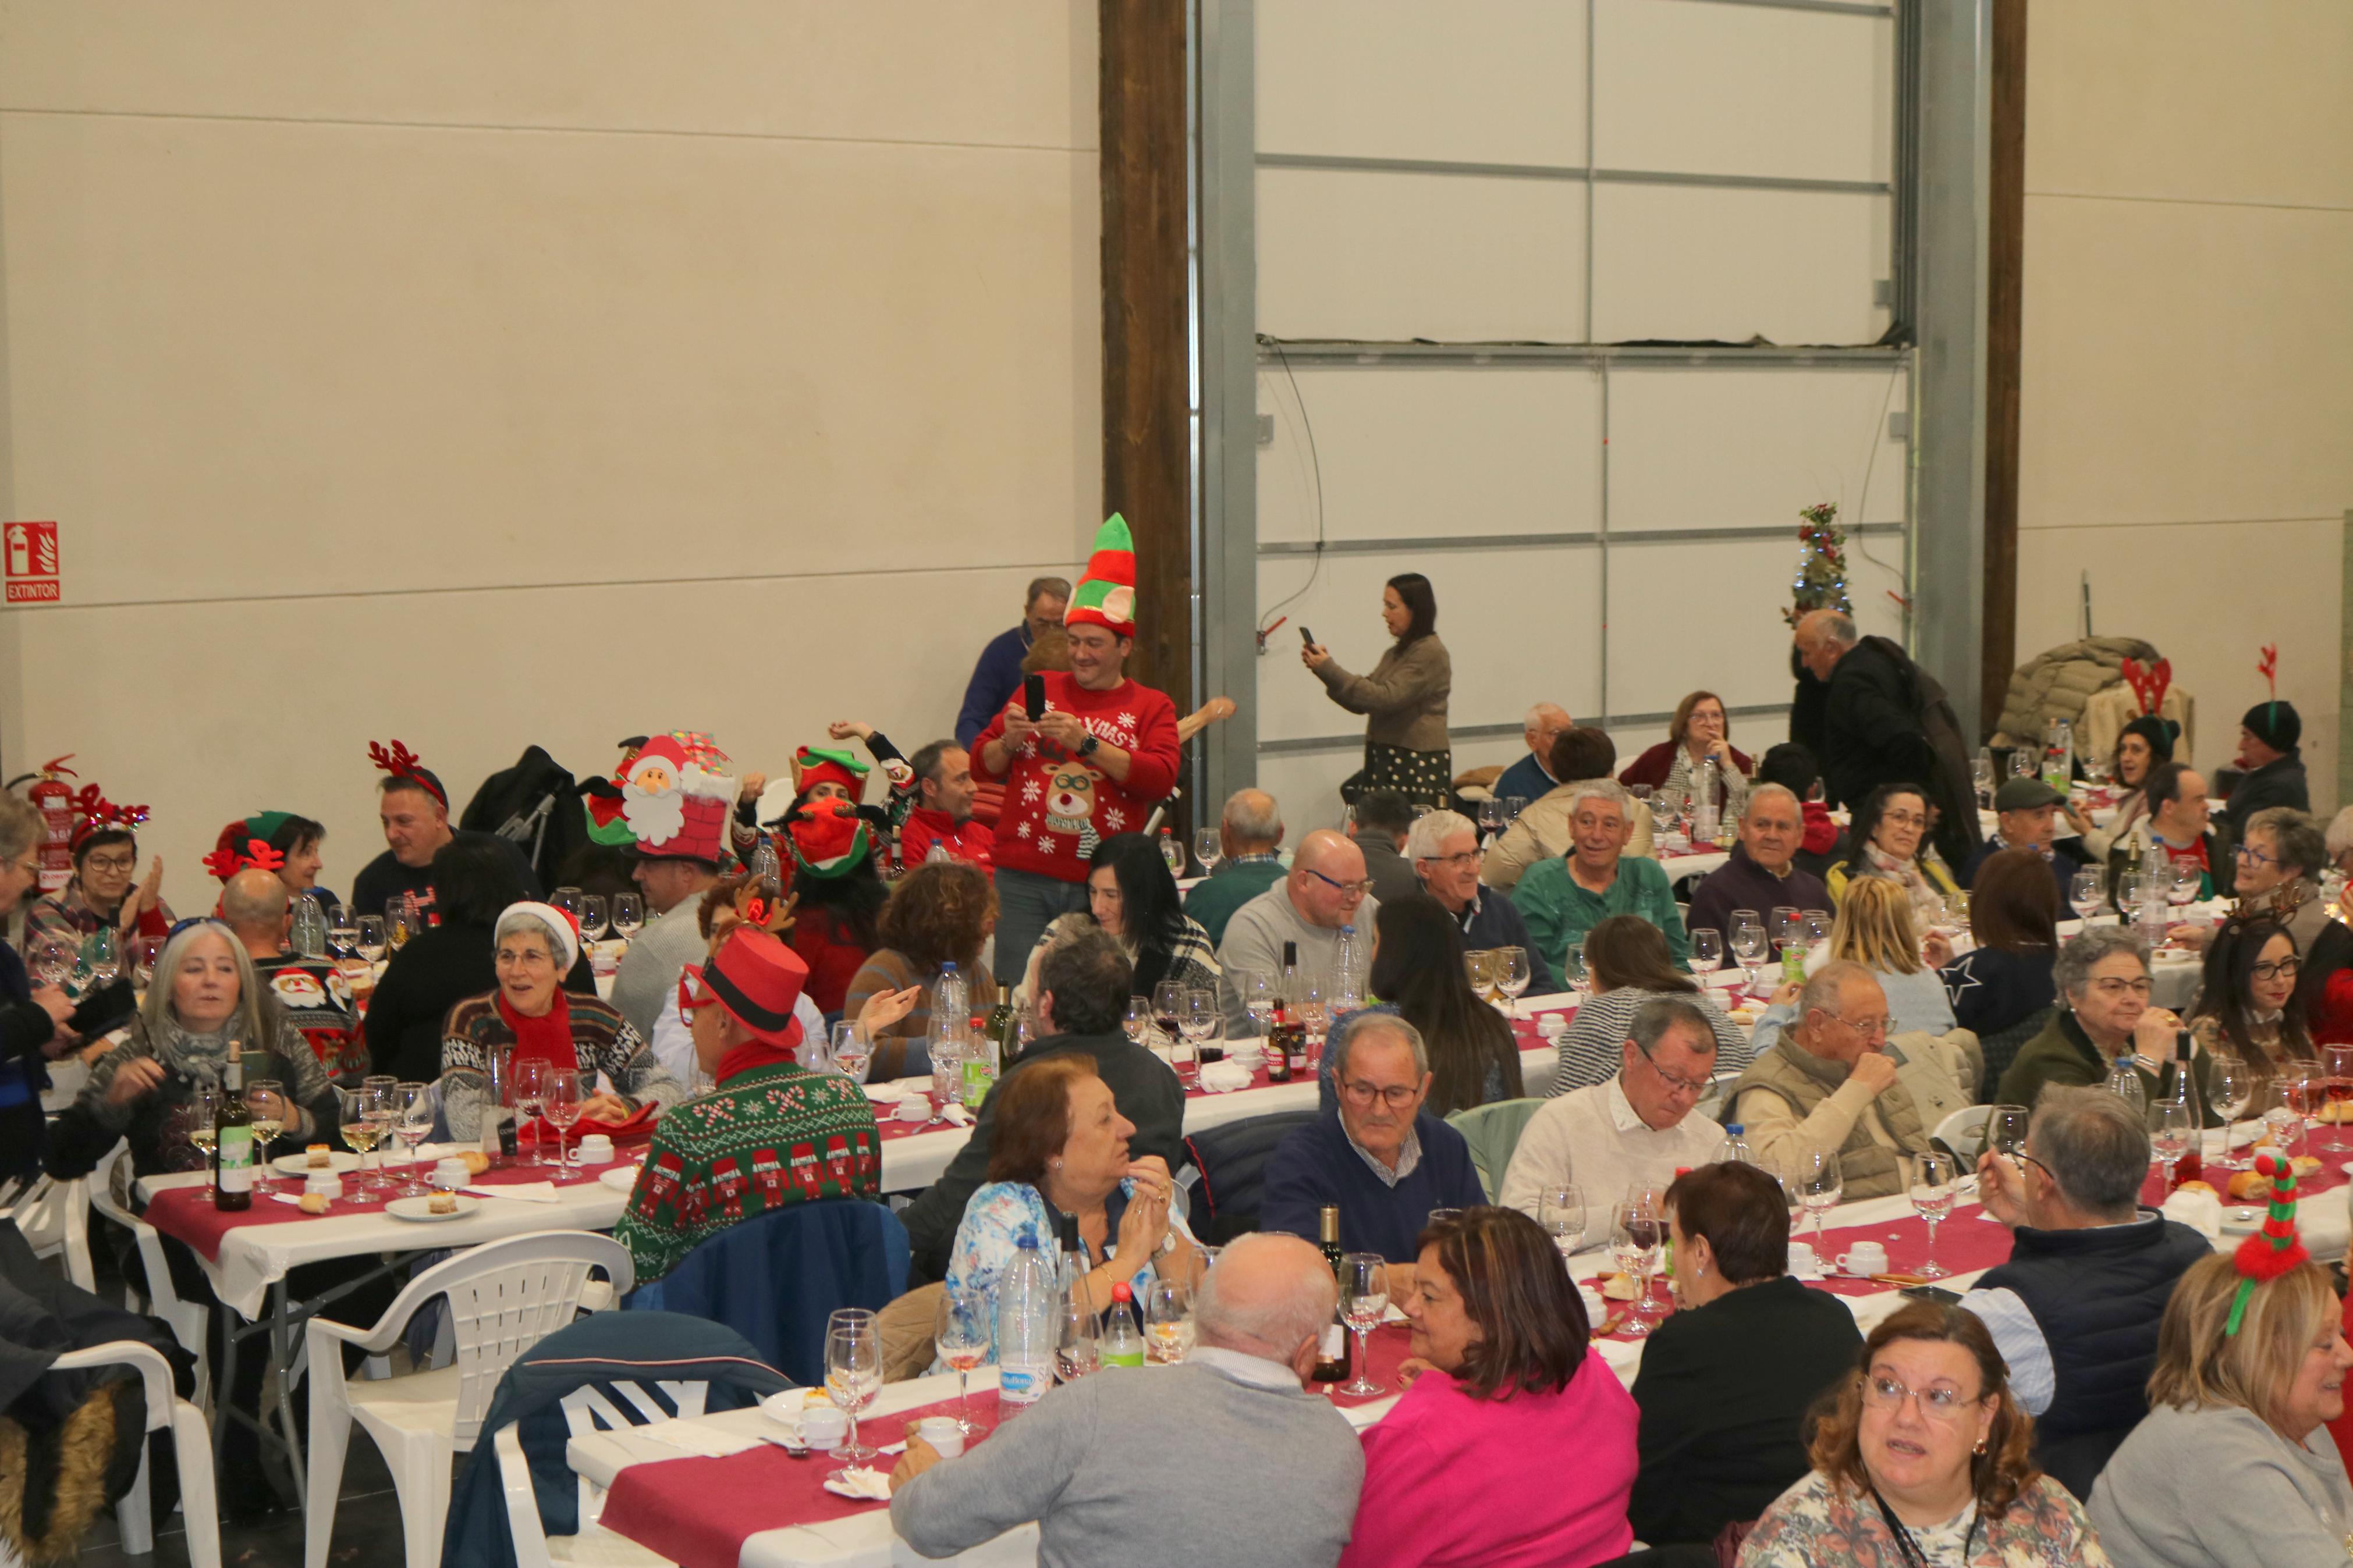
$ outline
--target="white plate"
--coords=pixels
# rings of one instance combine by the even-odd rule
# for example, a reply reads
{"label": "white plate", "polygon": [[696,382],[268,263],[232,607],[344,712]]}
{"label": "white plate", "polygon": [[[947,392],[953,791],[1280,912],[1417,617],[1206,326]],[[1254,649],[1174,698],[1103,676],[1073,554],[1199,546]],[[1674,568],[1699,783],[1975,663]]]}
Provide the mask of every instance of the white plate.
{"label": "white plate", "polygon": [[409,1196],[395,1199],[385,1205],[385,1211],[387,1215],[406,1220],[427,1223],[446,1222],[465,1217],[474,1213],[480,1205],[478,1200],[461,1195],[456,1197],[457,1209],[450,1213],[430,1213],[428,1206],[433,1200],[427,1196]]}
{"label": "white plate", "polygon": [[2267,1212],[2266,1205],[2234,1205],[2223,1207],[2221,1219],[2221,1229],[2224,1234],[2238,1235],[2250,1234],[2260,1229]]}
{"label": "white plate", "polygon": [[638,1164],[623,1163],[607,1168],[599,1173],[597,1179],[600,1184],[613,1190],[626,1194],[634,1190],[640,1168]]}
{"label": "white plate", "polygon": [[[297,1176],[306,1175],[309,1171],[307,1152],[297,1152],[273,1158],[270,1163],[273,1169],[281,1173]],[[356,1154],[341,1151],[329,1151],[332,1171],[337,1173],[347,1173],[359,1167],[360,1158]]]}

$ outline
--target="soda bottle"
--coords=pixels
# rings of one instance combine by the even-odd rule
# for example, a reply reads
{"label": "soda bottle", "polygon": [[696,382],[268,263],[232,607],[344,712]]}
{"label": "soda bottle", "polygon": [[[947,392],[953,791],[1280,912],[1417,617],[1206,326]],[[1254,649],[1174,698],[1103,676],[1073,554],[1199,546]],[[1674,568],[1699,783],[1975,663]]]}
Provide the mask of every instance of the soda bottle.
{"label": "soda bottle", "polygon": [[1102,1367],[1142,1367],[1145,1361],[1145,1342],[1135,1319],[1132,1287],[1123,1280],[1113,1286],[1112,1306],[1102,1333],[1100,1361]]}

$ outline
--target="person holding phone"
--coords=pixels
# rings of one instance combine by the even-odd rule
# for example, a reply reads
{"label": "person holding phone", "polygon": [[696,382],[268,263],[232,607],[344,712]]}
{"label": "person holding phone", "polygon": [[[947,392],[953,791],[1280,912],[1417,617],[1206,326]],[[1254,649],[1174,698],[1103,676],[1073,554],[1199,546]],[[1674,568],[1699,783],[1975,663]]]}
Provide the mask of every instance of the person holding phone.
{"label": "person holding phone", "polygon": [[1451,784],[1451,746],[1446,721],[1451,680],[1450,654],[1433,632],[1437,608],[1429,579],[1412,572],[1390,578],[1383,589],[1381,616],[1394,641],[1366,676],[1350,674],[1303,627],[1302,663],[1324,683],[1330,698],[1344,710],[1368,716],[1365,766],[1340,787],[1343,799],[1352,804],[1365,792],[1392,790],[1412,802],[1445,806]]}
{"label": "person holding phone", "polygon": [[1071,668],[1036,672],[1035,686],[1007,701],[977,738],[970,754],[975,777],[1005,785],[1004,805],[997,827],[996,883],[999,907],[994,975],[1002,985],[1016,984],[1036,940],[1055,917],[1089,909],[1087,879],[1095,847],[1114,835],[1142,831],[1176,782],[1180,743],[1175,706],[1167,695],[1129,679],[1124,667],[1134,645],[1134,557],[1132,538],[1124,519],[1115,514],[1098,530],[1092,555],[1063,617]]}

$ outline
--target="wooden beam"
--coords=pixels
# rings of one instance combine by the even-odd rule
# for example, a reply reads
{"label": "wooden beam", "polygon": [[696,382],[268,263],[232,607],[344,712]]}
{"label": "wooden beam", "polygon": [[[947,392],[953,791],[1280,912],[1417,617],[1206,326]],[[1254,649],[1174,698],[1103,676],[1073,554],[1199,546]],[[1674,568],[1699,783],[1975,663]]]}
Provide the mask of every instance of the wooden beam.
{"label": "wooden beam", "polygon": [[1099,100],[1102,232],[1103,510],[1122,512],[1134,532],[1137,560],[1137,639],[1128,671],[1138,679],[1169,693],[1181,715],[1192,709],[1192,563],[1187,321],[1187,68],[1184,6],[1163,0],[1099,0]]}
{"label": "wooden beam", "polygon": [[1994,0],[1991,50],[1985,508],[1980,728],[1989,734],[1998,726],[2012,671],[2018,661],[2017,622],[2022,263],[2028,0]]}

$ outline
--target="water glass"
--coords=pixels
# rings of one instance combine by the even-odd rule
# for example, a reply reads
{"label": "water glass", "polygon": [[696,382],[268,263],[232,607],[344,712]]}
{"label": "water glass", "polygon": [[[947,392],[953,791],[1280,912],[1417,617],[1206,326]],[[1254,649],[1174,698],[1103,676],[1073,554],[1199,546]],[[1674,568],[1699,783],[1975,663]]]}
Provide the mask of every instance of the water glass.
{"label": "water glass", "polygon": [[1922,1277],[1933,1279],[1947,1277],[1950,1271],[1936,1263],[1934,1257],[1936,1226],[1952,1213],[1956,1201],[1959,1173],[1957,1162],[1949,1155],[1932,1150],[1914,1158],[1908,1194],[1914,1212],[1923,1219],[1928,1229],[1927,1258],[1917,1271]]}
{"label": "water glass", "polygon": [[1495,993],[1494,954],[1492,950],[1477,950],[1465,952],[1464,961],[1467,975],[1472,990],[1483,999],[1492,1000]]}
{"label": "water glass", "polygon": [[855,1021],[844,1019],[837,1022],[831,1028],[829,1048],[831,1067],[856,1082],[865,1082],[872,1057],[871,1047]]}
{"label": "water glass", "polygon": [[44,986],[56,987],[63,984],[71,974],[75,964],[75,952],[61,942],[50,940],[42,942],[35,949],[30,967],[36,979]]}
{"label": "water glass", "polygon": [[2098,910],[2105,897],[2104,874],[2098,867],[2085,867],[2076,871],[2072,879],[2069,900],[2080,920],[2088,922]]}
{"label": "water glass", "polygon": [[1766,928],[1758,912],[1751,910],[1736,910],[1733,911],[1730,942],[1731,952],[1743,966],[1746,992],[1754,994],[1757,984],[1756,966],[1767,957],[1769,951]]}
{"label": "water glass", "polygon": [[1803,1208],[1814,1216],[1818,1251],[1828,1259],[1824,1237],[1826,1215],[1841,1202],[1843,1194],[1842,1171],[1838,1152],[1833,1150],[1802,1150],[1796,1157],[1796,1181]]}
{"label": "water glass", "polygon": [[1701,928],[1690,931],[1691,965],[1694,972],[1704,976],[1720,971],[1726,954],[1722,932],[1712,928]]}
{"label": "water glass", "polygon": [[1144,997],[1131,995],[1127,1003],[1123,1018],[1123,1027],[1130,1041],[1139,1046],[1146,1046],[1145,1034],[1150,1022],[1151,1004]]}
{"label": "water glass", "polygon": [[1246,1014],[1252,1023],[1256,1037],[1264,1037],[1271,1025],[1277,999],[1277,982],[1273,976],[1262,970],[1229,971],[1243,1002]]}
{"label": "water glass", "polygon": [[1544,1188],[1539,1194],[1537,1221],[1566,1258],[1581,1249],[1585,1240],[1586,1207],[1581,1190],[1573,1184],[1560,1184]]}
{"label": "water glass", "polygon": [[1376,1395],[1387,1392],[1386,1386],[1370,1380],[1367,1342],[1370,1331],[1381,1322],[1389,1300],[1385,1261],[1377,1253],[1353,1252],[1343,1255],[1338,1268],[1342,1318],[1356,1335],[1355,1377],[1337,1391],[1356,1396]]}
{"label": "water glass", "polygon": [[534,1056],[513,1059],[512,1066],[512,1093],[519,1123],[530,1126],[532,1132],[532,1157],[525,1163],[534,1167],[545,1165],[537,1122],[544,1111],[549,1084],[554,1076],[552,1063],[545,1057]]}
{"label": "water glass", "polygon": [[1172,1049],[1172,1063],[1186,1087],[1198,1087],[1204,1045],[1216,1035],[1223,1020],[1217,992],[1205,987],[1189,987],[1182,993],[1177,1017],[1179,1035],[1188,1048],[1180,1056]]}
{"label": "water glass", "polygon": [[405,1150],[409,1169],[403,1191],[411,1195],[424,1195],[432,1191],[420,1177],[417,1167],[418,1149],[430,1138],[436,1118],[436,1105],[432,1086],[422,1082],[401,1082],[395,1087],[395,1117],[392,1126],[393,1134]]}
{"label": "water glass", "polygon": [[[206,1156],[208,1172],[216,1141],[218,1114],[222,1090],[216,1081],[199,1079],[193,1081],[190,1089],[187,1135],[193,1146]],[[209,1184],[216,1188],[216,1174],[213,1174]]]}
{"label": "water glass", "polygon": [[371,965],[381,963],[384,959],[388,947],[388,937],[384,916],[379,915],[362,915],[355,923],[354,945],[359,955]]}
{"label": "water glass", "polygon": [[1505,813],[1507,821],[1516,821],[1529,803],[1528,797],[1518,795],[1505,796]]}
{"label": "water glass", "polygon": [[569,1129],[580,1121],[586,1100],[590,1097],[580,1072],[550,1069],[543,1085],[543,1115],[559,1129],[558,1169],[553,1180],[559,1184],[576,1179],[568,1165],[567,1143]]}
{"label": "water glass", "polygon": [[1510,1016],[1516,1018],[1516,1002],[1532,983],[1532,973],[1527,954],[1523,947],[1512,946],[1492,950],[1493,970],[1496,986],[1507,999]]}
{"label": "water glass", "polygon": [[2255,1096],[2253,1073],[2245,1060],[2227,1052],[2211,1058],[2207,1088],[2208,1103],[2223,1120],[2222,1152],[2216,1163],[2223,1170],[2238,1167],[2232,1156],[2232,1131],[2237,1120],[2248,1111]]}
{"label": "water glass", "polygon": [[580,934],[584,942],[592,942],[600,939],[607,930],[608,922],[608,905],[603,895],[583,894],[580,902]]}

